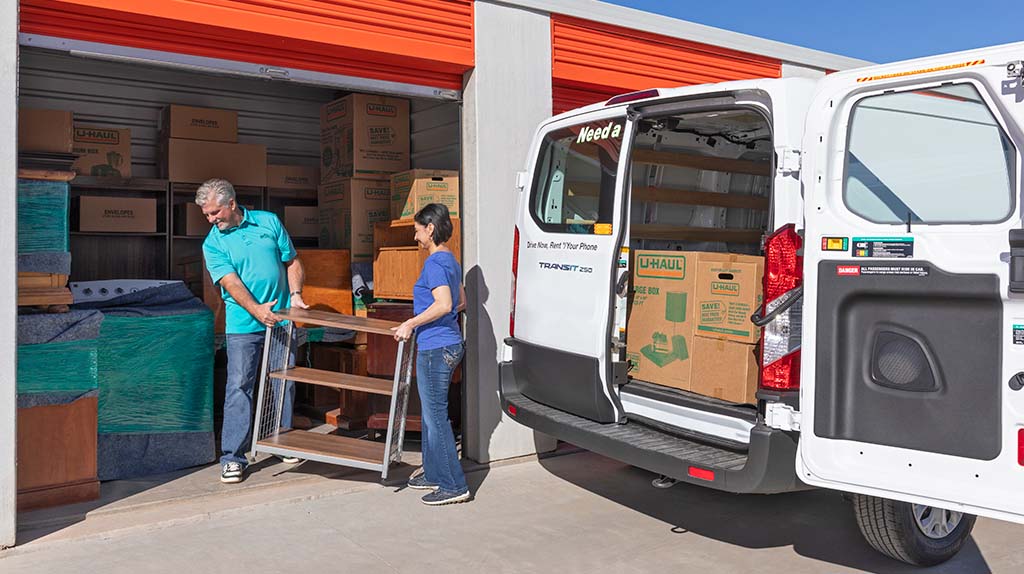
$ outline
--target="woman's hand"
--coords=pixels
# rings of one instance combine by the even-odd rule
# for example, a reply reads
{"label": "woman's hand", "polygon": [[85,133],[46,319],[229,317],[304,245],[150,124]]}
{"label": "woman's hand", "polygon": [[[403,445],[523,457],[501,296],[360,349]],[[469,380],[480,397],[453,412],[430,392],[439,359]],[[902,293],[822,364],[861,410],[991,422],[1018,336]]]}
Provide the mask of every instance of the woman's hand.
{"label": "woman's hand", "polygon": [[397,341],[409,340],[414,332],[414,326],[407,320],[397,327],[392,329],[394,332],[394,339]]}

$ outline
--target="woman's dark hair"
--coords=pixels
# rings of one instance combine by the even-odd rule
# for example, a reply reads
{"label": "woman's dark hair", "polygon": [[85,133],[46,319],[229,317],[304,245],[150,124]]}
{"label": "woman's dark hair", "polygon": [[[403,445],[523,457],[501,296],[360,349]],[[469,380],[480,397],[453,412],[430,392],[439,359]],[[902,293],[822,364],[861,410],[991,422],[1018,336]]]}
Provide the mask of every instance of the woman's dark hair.
{"label": "woman's dark hair", "polygon": [[425,227],[432,223],[434,226],[434,231],[431,238],[435,245],[439,245],[447,241],[451,238],[453,231],[453,226],[449,214],[448,207],[442,204],[432,203],[427,205],[415,214],[414,218],[415,222]]}

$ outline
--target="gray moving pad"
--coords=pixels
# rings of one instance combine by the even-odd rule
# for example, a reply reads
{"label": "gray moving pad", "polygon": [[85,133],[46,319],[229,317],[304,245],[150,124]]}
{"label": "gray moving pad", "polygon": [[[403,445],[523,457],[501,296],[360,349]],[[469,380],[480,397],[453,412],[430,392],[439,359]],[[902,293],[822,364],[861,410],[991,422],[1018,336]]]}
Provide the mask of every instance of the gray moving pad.
{"label": "gray moving pad", "polygon": [[19,345],[28,345],[76,341],[99,338],[103,318],[103,314],[94,310],[73,310],[66,313],[46,314],[26,314],[18,316],[17,335],[17,341]]}
{"label": "gray moving pad", "polygon": [[128,479],[169,472],[190,467],[208,464],[216,459],[215,438],[213,432],[193,432],[187,433],[132,434],[99,434],[98,439],[98,477],[100,481]]}
{"label": "gray moving pad", "polygon": [[84,393],[78,392],[60,392],[38,393],[19,393],[17,396],[17,408],[21,409],[38,407],[43,406],[53,406],[70,404],[80,399],[94,396],[98,396],[98,390],[92,390]]}
{"label": "gray moving pad", "polygon": [[71,275],[71,255],[69,252],[57,251],[49,252],[38,252],[19,254],[17,262],[17,268],[18,272],[48,273],[66,275]]}

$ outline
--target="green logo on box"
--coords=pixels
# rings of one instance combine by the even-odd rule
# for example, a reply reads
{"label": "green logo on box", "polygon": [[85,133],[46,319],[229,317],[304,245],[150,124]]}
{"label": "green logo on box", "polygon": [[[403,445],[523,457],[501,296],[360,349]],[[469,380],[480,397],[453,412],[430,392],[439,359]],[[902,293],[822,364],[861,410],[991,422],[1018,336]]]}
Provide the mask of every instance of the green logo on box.
{"label": "green logo on box", "polygon": [[686,256],[664,255],[641,255],[637,257],[637,274],[639,277],[678,280],[686,279]]}

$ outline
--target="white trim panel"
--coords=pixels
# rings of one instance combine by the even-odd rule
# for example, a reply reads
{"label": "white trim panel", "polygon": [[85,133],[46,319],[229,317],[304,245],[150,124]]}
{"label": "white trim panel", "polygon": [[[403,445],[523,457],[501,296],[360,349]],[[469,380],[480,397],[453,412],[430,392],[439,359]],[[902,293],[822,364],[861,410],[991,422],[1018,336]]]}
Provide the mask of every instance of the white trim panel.
{"label": "white trim panel", "polygon": [[620,400],[626,415],[632,414],[679,428],[744,444],[749,444],[750,433],[754,425],[744,420],[729,416],[672,404],[633,394],[623,390],[620,394]]}

